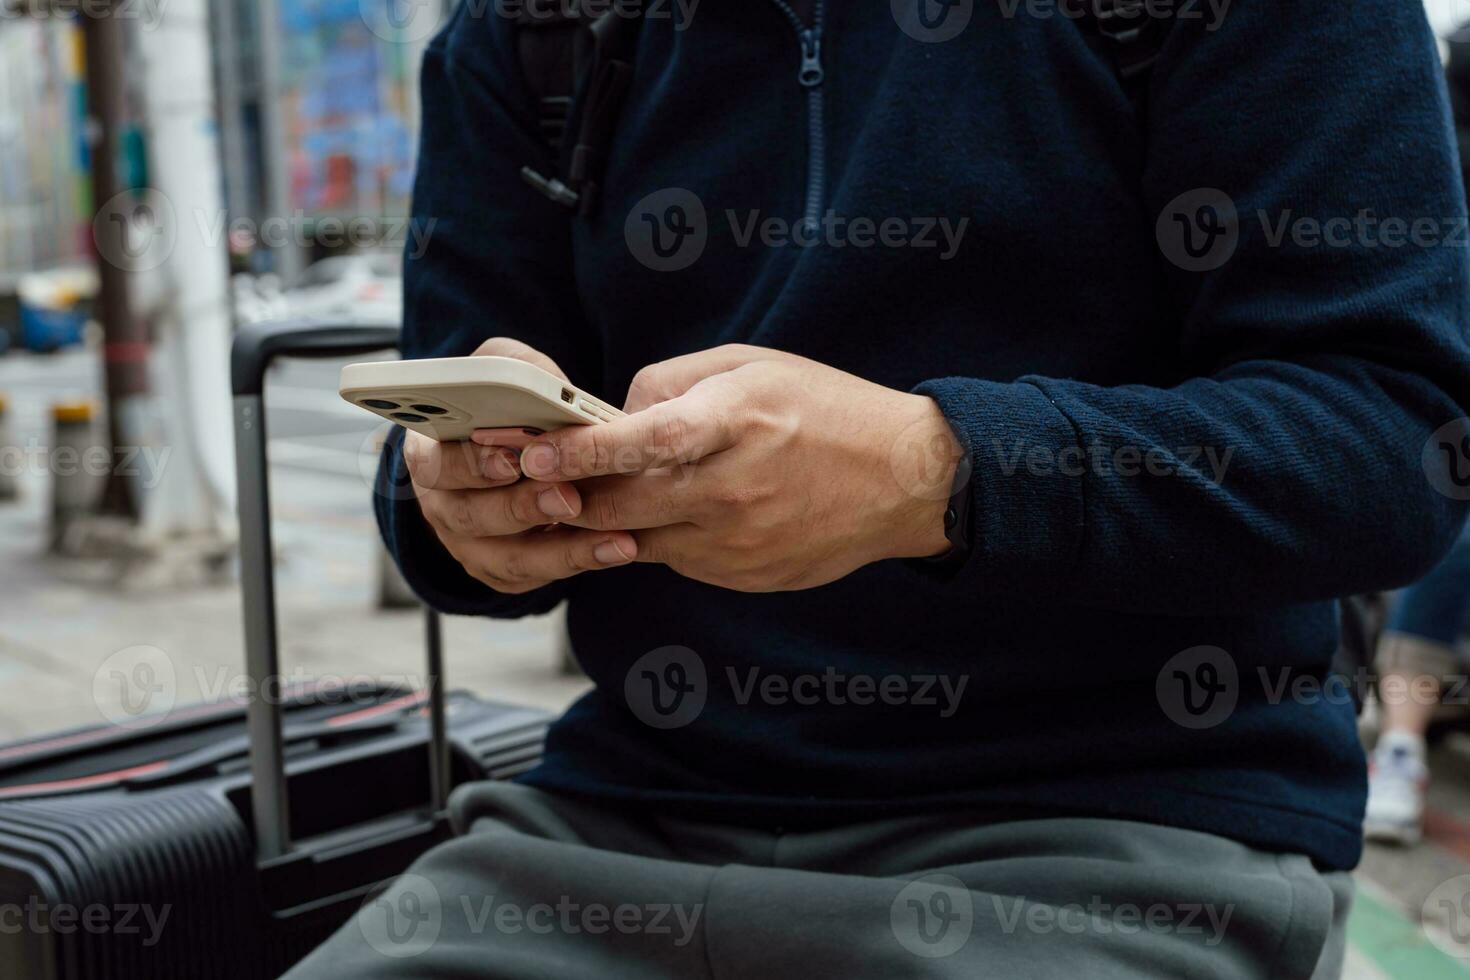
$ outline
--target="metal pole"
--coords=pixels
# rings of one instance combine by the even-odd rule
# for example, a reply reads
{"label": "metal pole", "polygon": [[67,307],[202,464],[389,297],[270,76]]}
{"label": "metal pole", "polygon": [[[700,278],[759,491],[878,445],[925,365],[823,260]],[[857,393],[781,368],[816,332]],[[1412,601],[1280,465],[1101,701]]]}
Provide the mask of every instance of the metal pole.
{"label": "metal pole", "polygon": [[[292,215],[288,137],[281,99],[282,80],[279,8],[277,0],[257,0],[257,41],[259,56],[259,71],[257,91],[262,132],[262,151],[265,180],[265,217],[288,221]],[[291,282],[302,269],[303,256],[289,234],[285,243],[275,250],[276,269],[285,284]]]}
{"label": "metal pole", "polygon": [[217,69],[216,103],[220,135],[220,163],[224,176],[226,210],[230,218],[250,213],[250,199],[246,169],[246,144],[241,110],[242,96],[239,59],[240,44],[237,20],[240,11],[234,0],[210,0],[212,39]]}
{"label": "metal pole", "polygon": [[[146,325],[133,313],[127,272],[106,257],[127,254],[127,227],[120,221],[94,221],[98,254],[99,292],[97,310],[104,332],[104,370],[108,410],[108,429],[116,463],[121,448],[130,443],[126,427],[130,404],[148,392],[147,362],[148,344]],[[91,184],[95,211],[100,212],[125,190],[120,179],[123,131],[128,117],[124,19],[116,15],[111,2],[92,7],[80,18],[86,49],[86,84],[92,142]],[[102,513],[137,520],[140,505],[132,481],[118,474],[121,467],[114,464],[100,507]]]}

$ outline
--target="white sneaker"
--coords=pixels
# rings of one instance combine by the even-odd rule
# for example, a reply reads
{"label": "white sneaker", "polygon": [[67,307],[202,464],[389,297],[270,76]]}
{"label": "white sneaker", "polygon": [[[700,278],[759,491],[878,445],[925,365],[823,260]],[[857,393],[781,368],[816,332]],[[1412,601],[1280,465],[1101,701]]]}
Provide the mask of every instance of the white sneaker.
{"label": "white sneaker", "polygon": [[1405,732],[1387,732],[1380,740],[1370,760],[1369,792],[1364,827],[1365,836],[1368,840],[1412,846],[1421,840],[1428,777],[1423,740]]}

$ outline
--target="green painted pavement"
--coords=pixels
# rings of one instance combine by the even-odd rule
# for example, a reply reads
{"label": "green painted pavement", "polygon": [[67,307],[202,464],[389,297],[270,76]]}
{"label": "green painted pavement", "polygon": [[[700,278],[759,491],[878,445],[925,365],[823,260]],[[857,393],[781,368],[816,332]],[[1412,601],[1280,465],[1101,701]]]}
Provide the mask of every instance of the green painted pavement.
{"label": "green painted pavement", "polygon": [[1470,965],[1449,956],[1432,944],[1417,925],[1368,890],[1359,887],[1348,926],[1348,943],[1393,980],[1470,980]]}

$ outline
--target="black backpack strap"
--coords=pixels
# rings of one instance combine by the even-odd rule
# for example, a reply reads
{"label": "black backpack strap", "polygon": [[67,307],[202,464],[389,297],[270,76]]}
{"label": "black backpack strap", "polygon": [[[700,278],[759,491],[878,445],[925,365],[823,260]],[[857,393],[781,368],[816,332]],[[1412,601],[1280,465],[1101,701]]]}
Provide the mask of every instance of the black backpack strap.
{"label": "black backpack strap", "polygon": [[[630,10],[601,0],[525,0],[517,14],[517,48],[524,76],[535,103],[539,130],[551,157],[559,162],[555,175],[544,175],[528,165],[520,171],[526,182],[552,200],[587,217],[596,206],[602,170],[632,78],[642,4]],[[576,115],[576,137],[567,147],[567,128]],[[584,93],[579,113],[573,111],[578,93]]]}
{"label": "black backpack strap", "polygon": [[554,0],[526,0],[518,8],[515,20],[517,31],[516,45],[523,77],[531,93],[537,116],[540,136],[553,151],[559,151],[579,76],[578,47],[583,21],[580,3]]}

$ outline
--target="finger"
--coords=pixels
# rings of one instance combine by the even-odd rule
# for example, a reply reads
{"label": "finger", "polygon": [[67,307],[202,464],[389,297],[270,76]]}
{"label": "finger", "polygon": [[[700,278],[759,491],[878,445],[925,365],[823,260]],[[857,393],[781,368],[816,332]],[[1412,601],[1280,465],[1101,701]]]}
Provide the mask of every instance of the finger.
{"label": "finger", "polygon": [[508,538],[484,539],[457,543],[455,556],[472,575],[499,592],[521,593],[586,572],[627,565],[638,556],[638,543],[632,535],[561,527],[551,532],[526,534]]}
{"label": "finger", "polygon": [[692,503],[699,499],[698,490],[691,490],[691,479],[671,470],[655,474],[645,473],[632,476],[613,476],[596,478],[580,482],[577,487],[582,500],[580,515],[565,522],[584,528],[606,530],[631,530],[660,527],[693,520]]}
{"label": "finger", "polygon": [[534,441],[520,454],[523,474],[538,481],[579,480],[597,476],[626,475],[697,460],[728,447],[734,441],[729,421],[728,393],[712,386],[697,386],[684,395],[611,422],[558,429]]}
{"label": "finger", "polygon": [[676,569],[687,567],[686,557],[698,548],[698,543],[694,539],[700,532],[693,524],[676,524],[668,526],[639,530],[633,535],[637,543],[637,554],[632,557],[639,563],[655,563],[667,565]]}
{"label": "finger", "polygon": [[758,360],[789,358],[794,356],[767,348],[737,344],[731,344],[670,359],[646,366],[636,374],[630,386],[624,408],[628,414],[642,411],[653,405],[681,396],[702,380]]}
{"label": "finger", "polygon": [[503,447],[514,450],[518,453],[538,436],[544,434],[542,429],[526,428],[496,428],[492,429],[476,429],[471,436],[471,441],[478,445]]}
{"label": "finger", "polygon": [[433,491],[421,497],[420,506],[426,520],[441,535],[478,538],[504,536],[575,518],[581,512],[581,498],[576,488],[570,485],[551,485],[529,481],[522,481],[509,486],[487,490]]}
{"label": "finger", "polygon": [[520,477],[518,454],[510,450],[493,446],[482,446],[468,441],[441,443],[419,433],[407,431],[403,446],[404,460],[413,483],[421,488],[433,490],[459,490],[493,488],[516,482]]}
{"label": "finger", "polygon": [[552,359],[538,350],[516,339],[507,337],[494,337],[483,342],[476,350],[473,356],[497,356],[513,358],[530,363],[545,370],[563,380],[569,380],[566,375]]}

